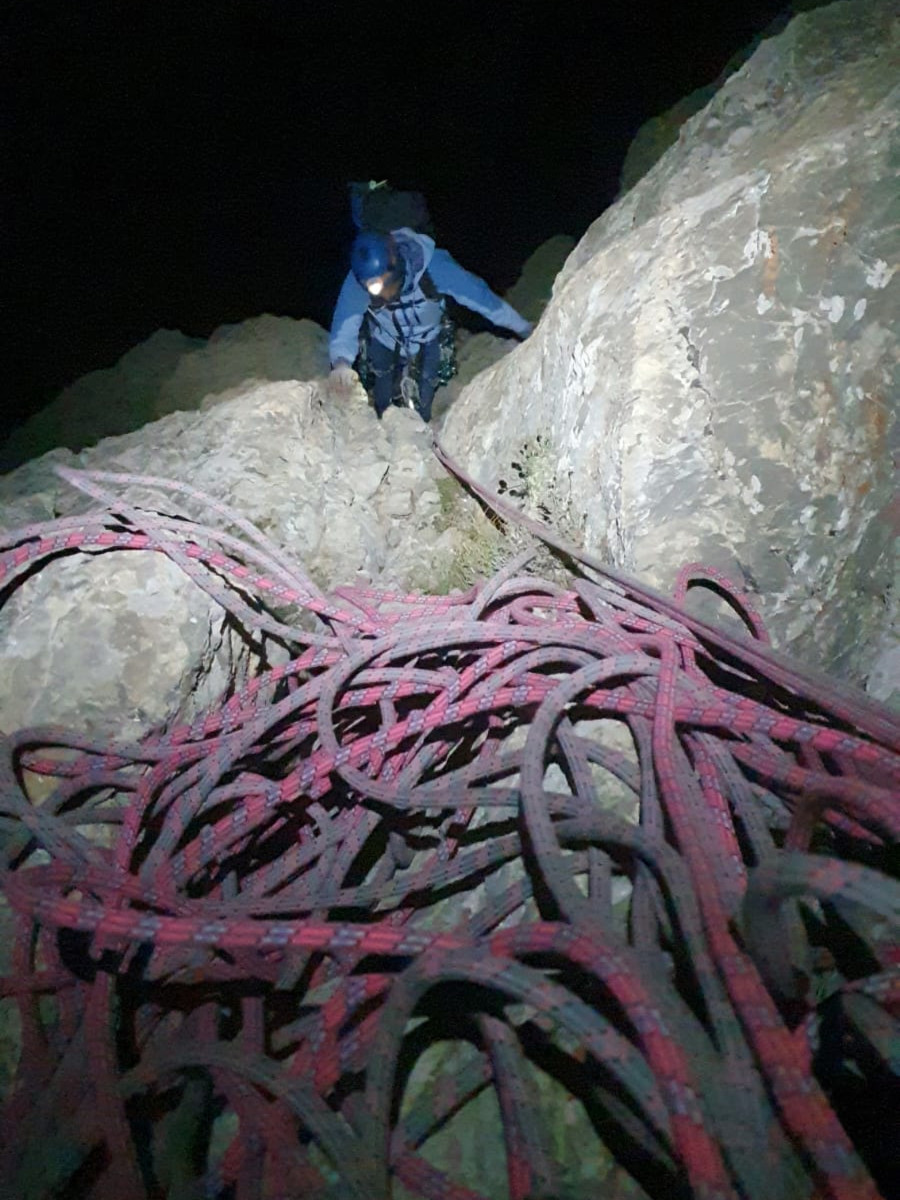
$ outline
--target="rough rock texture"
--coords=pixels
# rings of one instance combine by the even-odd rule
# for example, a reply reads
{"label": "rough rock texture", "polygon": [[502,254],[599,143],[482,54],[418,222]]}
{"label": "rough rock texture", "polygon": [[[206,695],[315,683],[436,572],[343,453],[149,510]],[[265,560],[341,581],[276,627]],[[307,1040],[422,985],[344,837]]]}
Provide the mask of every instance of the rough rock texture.
{"label": "rough rock texture", "polygon": [[[89,508],[90,503],[52,474],[55,463],[163,477],[188,483],[236,509],[280,545],[324,587],[357,582],[430,591],[466,585],[476,575],[489,573],[498,540],[479,508],[445,474],[430,454],[430,434],[413,413],[393,409],[378,423],[359,388],[349,400],[331,397],[323,381],[328,369],[327,333],[314,323],[264,315],[217,331],[205,344],[162,332],[128,353],[115,368],[88,376],[59,397],[50,416],[36,418],[31,431],[59,447],[0,478],[0,528],[11,529]],[[252,672],[267,648],[243,643],[227,630],[218,607],[161,555],[147,554],[84,556],[56,563],[26,584],[0,616],[0,729],[50,722],[123,738],[199,710],[219,695],[227,680]],[[509,353],[515,341],[459,330],[458,376],[437,394],[435,424],[474,375]],[[553,275],[573,243],[560,237],[540,248],[524,266],[517,293],[537,318],[549,293]],[[125,492],[131,501],[205,520],[210,516],[182,499],[130,486]],[[134,431],[93,444],[94,435],[132,426]]]}
{"label": "rough rock texture", "polygon": [[[463,534],[447,520],[448,481],[430,451],[431,434],[412,411],[392,409],[377,423],[360,387],[350,398],[335,400],[321,382],[266,383],[200,412],[176,412],[135,433],[109,439],[77,455],[61,449],[0,478],[0,524],[6,529],[90,509],[94,503],[52,474],[54,463],[182,480],[234,509],[275,541],[322,586],[369,581],[381,587],[432,589]],[[76,728],[129,737],[177,713],[189,713],[218,695],[228,676],[253,669],[253,649],[228,637],[219,607],[158,553],[132,552],[78,556],[54,563],[26,583],[0,614],[0,728],[10,730],[37,723],[64,723]],[[191,500],[131,485],[122,491],[133,502],[221,527],[221,520]],[[488,524],[474,503],[460,494],[452,500],[471,528]]]}
{"label": "rough rock texture", "polygon": [[496,487],[526,443],[541,445],[572,524],[583,527],[586,542],[625,568],[668,589],[680,564],[696,559],[721,568],[756,592],[775,641],[811,662],[857,681],[888,653],[897,525],[892,457],[897,445],[896,393],[898,312],[897,129],[900,119],[896,5],[885,0],[851,0],[799,16],[778,37],[765,41],[704,110],[685,124],[679,140],[644,179],[591,227],[565,265],[540,326],[530,341],[469,385],[445,421],[444,440],[480,480]]}
{"label": "rough rock texture", "polygon": [[154,417],[170,412],[210,406],[230,397],[247,391],[251,384],[290,380],[309,380],[326,374],[329,368],[327,332],[314,322],[264,314],[235,325],[222,326],[214,332],[207,342],[183,355],[170,376],[163,381],[156,403]]}
{"label": "rough rock texture", "polygon": [[[720,567],[755,591],[776,642],[853,680],[869,675],[874,693],[888,698],[897,683],[898,645],[890,626],[898,516],[894,488],[898,233],[895,170],[900,91],[895,81],[896,19],[888,0],[849,0],[804,16],[758,48],[644,179],[593,226],[567,260],[539,329],[523,347],[485,334],[459,337],[460,375],[436,403],[448,445],[481,480],[548,512],[567,534],[666,589],[683,561],[698,560]],[[271,382],[271,375],[321,375],[325,333],[310,323],[263,316],[196,346],[159,334],[165,368],[149,370],[154,386],[138,390],[155,412],[185,406],[146,427],[75,454],[61,448],[0,479],[0,525],[9,529],[89,506],[51,474],[54,461],[186,480],[250,518],[323,586],[363,581],[435,591],[467,582],[448,568],[463,552],[487,573],[493,549],[476,506],[462,499],[428,452],[429,436],[412,413],[393,409],[377,424],[361,390],[339,403],[316,380]],[[216,607],[159,560],[107,554],[53,564],[46,581],[32,580],[0,619],[0,728],[56,720],[128,735],[199,703],[231,672],[254,670],[251,649],[228,642]],[[183,502],[137,490],[131,498],[206,519]],[[164,614],[174,622],[170,644],[159,650]]]}
{"label": "rough rock texture", "polygon": [[792,15],[827,5],[831,0],[791,0],[767,27],[731,57],[715,80],[680,99],[668,110],[649,119],[640,127],[627,151],[620,174],[620,197],[644,176],[662,155],[678,139],[680,127],[692,116],[706,106],[725,81],[747,61],[757,48],[762,40],[780,33]]}
{"label": "rough rock texture", "polygon": [[[91,372],[68,387],[46,407],[23,423],[0,447],[0,472],[8,471],[61,446],[76,451],[94,445],[104,438],[131,432],[168,413],[207,407],[246,392],[250,386],[265,382],[314,379],[328,374],[328,332],[310,320],[263,314],[238,323],[220,326],[207,340],[192,338],[173,330],[160,330],[125,354],[114,366]],[[537,321],[550,297],[554,279],[575,242],[564,234],[544,242],[528,259],[507,297],[531,322]],[[438,411],[445,411],[476,372],[508,352],[513,342],[487,334],[473,335],[461,327],[458,332],[460,371],[447,389],[438,392]]]}
{"label": "rough rock texture", "polygon": [[18,427],[0,448],[0,471],[7,471],[56,447],[64,446],[77,451],[100,440],[139,428],[156,417],[159,392],[165,380],[176,368],[182,356],[204,343],[173,330],[158,330],[150,337],[127,352],[114,366],[90,372],[65,389],[49,404]]}
{"label": "rough rock texture", "polygon": [[571,236],[559,234],[549,239],[535,250],[525,263],[519,277],[505,295],[508,302],[529,321],[537,323],[551,298],[554,282],[569,255],[577,244]]}
{"label": "rough rock texture", "polygon": [[328,372],[327,333],[314,322],[264,314],[235,325],[222,325],[206,341],[169,330],[161,330],[128,352],[111,368],[90,372],[62,392],[52,403],[24,423],[0,448],[0,470],[8,471],[58,446],[78,451],[107,437],[131,432],[170,412],[195,409],[244,392],[254,383],[314,378]]}
{"label": "rough rock texture", "polygon": [[239,679],[248,666],[242,643],[226,629],[216,607],[203,592],[162,554],[140,551],[132,553],[85,555],[55,561],[23,584],[4,610],[0,646],[4,670],[0,682],[0,728],[11,731],[51,723],[96,735],[130,739],[164,723],[173,714],[200,711],[214,703],[231,679]]}
{"label": "rough rock texture", "polygon": [[468,384],[480,373],[493,366],[508,354],[518,343],[510,339],[500,338],[485,332],[473,334],[459,329],[456,340],[456,353],[457,373],[448,384],[438,389],[435,395],[433,406],[433,418],[436,428],[440,428],[444,417]]}

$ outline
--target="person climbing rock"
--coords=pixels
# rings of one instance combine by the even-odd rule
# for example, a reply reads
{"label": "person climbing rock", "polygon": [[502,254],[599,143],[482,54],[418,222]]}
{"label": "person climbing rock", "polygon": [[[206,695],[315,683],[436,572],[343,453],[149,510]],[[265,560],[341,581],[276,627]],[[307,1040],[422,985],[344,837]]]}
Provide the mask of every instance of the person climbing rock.
{"label": "person climbing rock", "polygon": [[[406,224],[389,230],[366,228],[361,201],[367,191],[383,188],[384,184],[355,185],[354,218],[359,229],[351,251],[351,268],[344,281],[335,306],[330,336],[331,390],[347,393],[359,380],[368,391],[379,419],[391,404],[412,406],[426,423],[430,421],[435,389],[454,375],[453,329],[444,304],[447,296],[524,340],[533,328],[514,308],[494,293],[480,277],[464,269],[447,251],[436,246],[433,237]],[[397,193],[393,195],[419,197],[417,193]]]}

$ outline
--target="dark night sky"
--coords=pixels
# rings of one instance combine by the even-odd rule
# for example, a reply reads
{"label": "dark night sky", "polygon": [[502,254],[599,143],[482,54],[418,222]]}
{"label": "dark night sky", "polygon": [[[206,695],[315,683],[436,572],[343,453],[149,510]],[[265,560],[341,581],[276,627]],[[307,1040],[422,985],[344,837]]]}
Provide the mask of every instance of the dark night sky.
{"label": "dark night sky", "polygon": [[346,185],[352,179],[382,178],[426,192],[442,245],[501,292],[513,282],[526,255],[553,233],[581,234],[613,199],[626,146],[643,121],[714,78],[731,55],[778,15],[784,0],[684,0],[663,10],[648,0],[566,6],[539,2],[354,3],[347,0],[57,0],[8,1],[0,21],[0,65],[5,93],[0,116],[5,179],[2,198],[4,426],[41,404],[83,372],[109,364],[161,326],[198,336],[265,311],[329,323],[351,236]]}

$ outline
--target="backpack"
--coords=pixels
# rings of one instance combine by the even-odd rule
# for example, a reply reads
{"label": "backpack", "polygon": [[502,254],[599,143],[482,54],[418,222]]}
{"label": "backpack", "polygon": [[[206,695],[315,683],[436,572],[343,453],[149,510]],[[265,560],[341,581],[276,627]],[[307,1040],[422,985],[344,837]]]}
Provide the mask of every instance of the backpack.
{"label": "backpack", "polygon": [[398,228],[407,227],[434,237],[433,226],[425,199],[421,192],[396,190],[388,186],[387,181],[350,183],[351,201],[351,211],[354,223],[358,229],[387,234]]}

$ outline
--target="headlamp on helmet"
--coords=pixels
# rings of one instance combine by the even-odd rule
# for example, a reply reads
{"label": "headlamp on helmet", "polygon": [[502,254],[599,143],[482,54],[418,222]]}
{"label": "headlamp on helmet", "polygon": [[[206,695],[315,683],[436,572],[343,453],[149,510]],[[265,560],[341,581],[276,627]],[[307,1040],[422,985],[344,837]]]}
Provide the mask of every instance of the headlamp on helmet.
{"label": "headlamp on helmet", "polygon": [[351,254],[351,268],[358,282],[374,297],[379,296],[401,277],[394,241],[389,235],[369,232],[362,232],[356,237]]}

